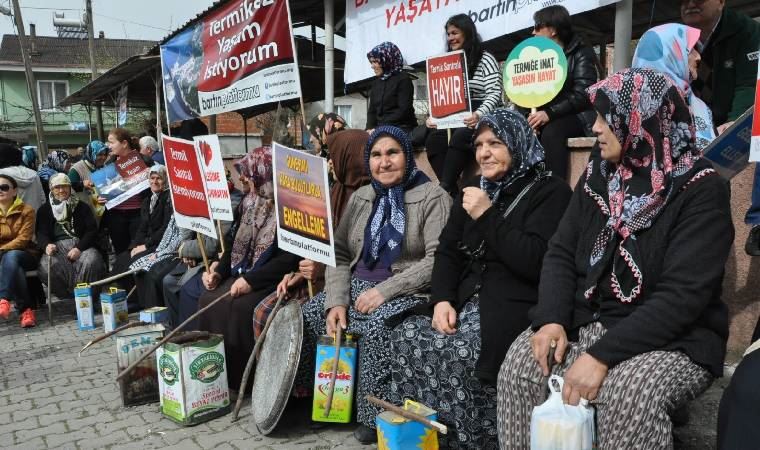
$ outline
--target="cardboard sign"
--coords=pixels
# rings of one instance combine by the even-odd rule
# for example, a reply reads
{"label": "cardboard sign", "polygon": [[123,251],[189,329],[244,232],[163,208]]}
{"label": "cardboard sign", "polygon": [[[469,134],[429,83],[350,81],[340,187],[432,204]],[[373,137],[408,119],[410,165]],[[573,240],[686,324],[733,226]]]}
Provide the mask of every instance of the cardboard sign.
{"label": "cardboard sign", "polygon": [[754,118],[752,126],[751,151],[750,160],[754,162],[760,161],[760,61],[758,64],[758,73],[756,85],[754,108]]}
{"label": "cardboard sign", "polygon": [[431,119],[439,129],[458,128],[463,126],[463,120],[471,114],[471,105],[468,84],[468,71],[464,51],[460,50],[429,58],[426,63],[427,71],[428,103]]}
{"label": "cardboard sign", "polygon": [[179,227],[189,229],[203,234],[212,238],[217,238],[210,210],[204,177],[194,142],[162,135],[162,144],[167,170],[176,223]]}
{"label": "cardboard sign", "polygon": [[224,164],[222,159],[220,143],[217,135],[194,136],[194,141],[206,180],[206,188],[208,195],[208,200],[211,210],[211,219],[216,220],[232,221],[234,220],[230,193],[226,177]]}
{"label": "cardboard sign", "polygon": [[704,156],[712,162],[715,169],[720,175],[727,179],[731,179],[745,168],[749,162],[753,115],[753,108],[751,107],[743,114],[726,130],[706,147],[704,151]]}
{"label": "cardboard sign", "polygon": [[106,208],[111,209],[143,191],[149,188],[149,168],[137,151],[131,151],[126,156],[120,157],[113,164],[109,164],[93,173],[91,178],[96,187],[98,194],[107,199]]}
{"label": "cardboard sign", "polygon": [[335,253],[326,159],[312,155],[274,143],[273,148],[273,166],[275,182],[275,198],[278,233],[278,244],[279,248],[303,257],[335,267]]}
{"label": "cardboard sign", "polygon": [[288,2],[284,0],[238,0],[218,3],[210,12],[160,46],[166,107],[169,123],[194,117],[206,116],[300,97],[301,93],[298,69],[296,64]]}
{"label": "cardboard sign", "polygon": [[526,108],[536,108],[547,104],[562,90],[567,74],[567,61],[562,48],[549,38],[537,36],[525,40],[512,50],[504,66],[504,86],[507,96],[513,103]]}

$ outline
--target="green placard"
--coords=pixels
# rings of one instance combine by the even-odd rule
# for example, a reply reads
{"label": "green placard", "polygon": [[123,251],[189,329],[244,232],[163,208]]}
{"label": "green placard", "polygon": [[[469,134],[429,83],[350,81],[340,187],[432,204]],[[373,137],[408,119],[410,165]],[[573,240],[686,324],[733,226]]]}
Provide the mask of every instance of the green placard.
{"label": "green placard", "polygon": [[505,91],[510,100],[521,107],[532,108],[543,106],[549,102],[560,92],[567,77],[567,60],[561,47],[549,38],[537,36],[525,40],[512,50],[504,66],[504,85]]}

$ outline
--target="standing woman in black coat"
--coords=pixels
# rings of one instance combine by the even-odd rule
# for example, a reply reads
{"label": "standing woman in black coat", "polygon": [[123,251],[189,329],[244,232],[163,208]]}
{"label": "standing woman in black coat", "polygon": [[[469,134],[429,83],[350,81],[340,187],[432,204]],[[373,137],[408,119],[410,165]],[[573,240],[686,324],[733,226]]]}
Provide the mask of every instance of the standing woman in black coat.
{"label": "standing woman in black coat", "polygon": [[537,11],[534,15],[534,35],[550,38],[563,48],[568,64],[567,77],[559,94],[547,104],[539,108],[537,112],[530,114],[527,121],[540,135],[541,142],[546,152],[547,169],[557,176],[565,180],[568,175],[568,160],[569,156],[566,143],[568,138],[589,135],[596,116],[586,94],[586,89],[598,81],[597,60],[594,50],[583,43],[581,38],[573,32],[570,14],[563,6],[555,5]]}
{"label": "standing woman in black coat", "polygon": [[480,119],[475,131],[474,144],[482,175],[468,183],[454,204],[448,221],[440,236],[433,269],[431,306],[427,307],[428,316],[412,316],[394,330],[391,345],[396,356],[392,374],[392,392],[398,402],[406,398],[418,400],[439,411],[439,420],[451,427],[448,436],[440,436],[442,448],[498,449],[496,423],[496,375],[509,346],[529,323],[528,310],[536,304],[539,275],[544,253],[571,196],[570,188],[565,182],[548,174],[544,169],[544,151],[522,114],[504,109],[498,109]]}
{"label": "standing woman in black coat", "polygon": [[377,78],[375,79],[370,92],[366,129],[371,133],[376,127],[386,125],[396,126],[408,133],[418,125],[413,105],[414,91],[412,82],[408,74],[403,71],[403,57],[398,47],[390,42],[383,42],[368,52],[367,57]]}

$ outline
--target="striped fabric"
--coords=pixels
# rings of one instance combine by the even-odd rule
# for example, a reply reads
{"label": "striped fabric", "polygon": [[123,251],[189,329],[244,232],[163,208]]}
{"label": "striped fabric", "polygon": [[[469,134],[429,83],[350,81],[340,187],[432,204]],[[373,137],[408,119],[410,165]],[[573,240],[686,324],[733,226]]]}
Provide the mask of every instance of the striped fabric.
{"label": "striped fabric", "polygon": [[483,102],[476,111],[482,116],[491,112],[502,105],[502,94],[503,88],[502,77],[499,64],[493,55],[488,52],[484,51],[474,75],[469,81],[469,88],[472,102]]}

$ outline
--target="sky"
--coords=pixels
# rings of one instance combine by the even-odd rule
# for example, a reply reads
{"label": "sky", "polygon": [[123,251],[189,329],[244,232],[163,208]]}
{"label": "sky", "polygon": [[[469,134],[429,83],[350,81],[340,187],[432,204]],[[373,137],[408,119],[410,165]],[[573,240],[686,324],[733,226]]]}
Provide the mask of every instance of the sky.
{"label": "sky", "polygon": [[[92,0],[94,20],[95,36],[102,30],[105,34],[106,38],[160,40],[174,30],[180,27],[213,4],[215,0]],[[85,9],[85,0],[19,0],[24,23],[28,33],[29,23],[35,23],[37,35],[56,36],[56,31],[53,25],[54,11],[63,12],[67,19],[81,17]],[[0,15],[0,34],[16,34],[12,18]],[[343,39],[336,36],[336,48],[343,48]],[[0,5],[12,8],[9,0],[0,0]],[[296,30],[296,34],[310,35],[308,29]],[[317,31],[318,41],[321,41],[322,29]]]}

